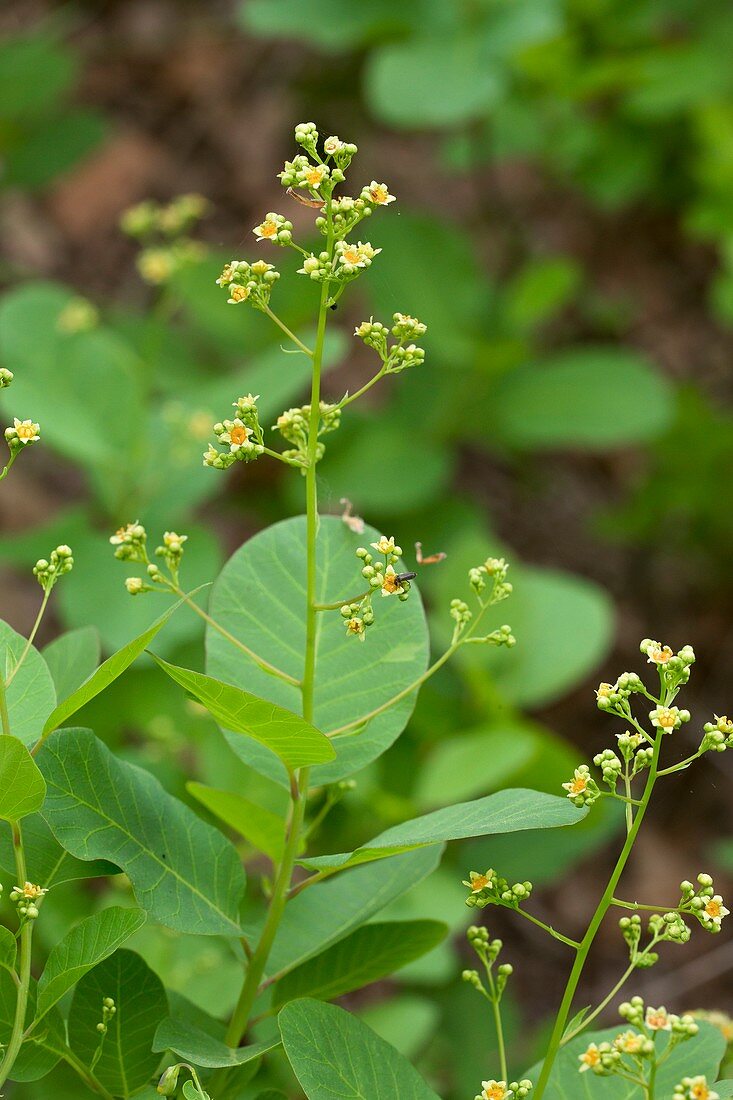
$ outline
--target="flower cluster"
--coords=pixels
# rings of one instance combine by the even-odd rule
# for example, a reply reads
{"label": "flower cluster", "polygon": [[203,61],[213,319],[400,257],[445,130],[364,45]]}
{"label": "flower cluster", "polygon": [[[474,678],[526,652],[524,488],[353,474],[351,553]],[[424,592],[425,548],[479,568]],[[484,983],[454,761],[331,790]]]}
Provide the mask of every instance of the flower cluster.
{"label": "flower cluster", "polygon": [[476,1095],[475,1100],[524,1100],[529,1097],[533,1087],[532,1082],[526,1079],[509,1083],[492,1079],[482,1082],[482,1092]]}
{"label": "flower cluster", "polygon": [[589,766],[583,765],[576,768],[572,779],[562,784],[567,793],[567,797],[578,807],[590,806],[599,798],[601,793],[597,785],[591,776]]}
{"label": "flower cluster", "polygon": [[263,260],[258,260],[251,264],[244,260],[232,260],[226,264],[215,283],[228,292],[228,304],[238,304],[246,302],[261,311],[267,311],[273,286],[280,276],[279,272],[270,264]]}
{"label": "flower cluster", "polygon": [[467,939],[481,963],[485,972],[488,986],[484,984],[477,970],[467,969],[462,972],[462,980],[471,985],[486,998],[498,1006],[502,999],[508,979],[513,972],[513,967],[507,963],[495,966],[504,944],[500,939],[490,939],[488,930],[481,926],[471,926],[467,931]]}
{"label": "flower cluster", "polygon": [[713,721],[705,723],[703,727],[704,735],[699,750],[700,754],[709,751],[722,752],[733,745],[733,722],[725,715],[721,716],[715,715]]}
{"label": "flower cluster", "polygon": [[[656,1075],[656,1068],[675,1046],[697,1035],[699,1027],[691,1015],[678,1016],[670,1013],[664,1007],[656,1008],[645,1005],[641,997],[637,996],[619,1006],[619,1014],[631,1026],[619,1034],[611,1042],[592,1043],[578,1056],[580,1073],[590,1071],[598,1076],[610,1076],[615,1074],[645,1083]],[[668,1033],[668,1040],[663,1049],[656,1046],[656,1035],[661,1032]]]}
{"label": "flower cluster", "polygon": [[254,227],[252,231],[258,241],[269,241],[284,247],[292,244],[293,224],[282,215],[274,212],[269,212],[258,226]]}
{"label": "flower cluster", "polygon": [[690,667],[695,661],[695,654],[691,646],[685,645],[675,654],[670,646],[661,644],[654,640],[646,638],[640,644],[640,652],[647,657],[648,663],[655,665],[658,669],[662,687],[672,691],[687,683],[690,677]]}
{"label": "flower cluster", "polygon": [[719,1094],[711,1089],[704,1074],[693,1077],[686,1077],[676,1086],[671,1100],[720,1100]]}
{"label": "flower cluster", "polygon": [[96,1026],[97,1031],[103,1036],[107,1034],[109,1024],[115,1015],[117,1011],[114,999],[110,997],[104,997],[102,1003],[102,1020]]}
{"label": "flower cluster", "polygon": [[[482,565],[472,568],[469,572],[469,583],[481,602],[485,606],[497,604],[507,598],[513,590],[512,584],[506,580],[509,567],[504,558],[488,558]],[[487,599],[483,594],[489,584],[490,591]]]}
{"label": "flower cluster", "polygon": [[149,584],[140,576],[128,577],[125,581],[125,587],[130,595],[136,595],[153,590],[153,585],[158,585],[178,593],[178,575],[188,536],[174,531],[164,532],[161,544],[155,549],[155,555],[163,561],[168,570],[168,576],[157,563],[150,561],[147,549],[147,531],[138,521],[119,529],[109,540],[115,548],[115,557],[126,562],[135,562],[145,565],[147,577],[153,584]]}
{"label": "flower cluster", "polygon": [[347,634],[363,641],[367,630],[375,621],[372,598],[378,590],[384,598],[396,594],[401,601],[408,599],[410,588],[410,582],[417,575],[413,572],[398,572],[394,567],[400,563],[403,551],[395,542],[394,537],[380,536],[379,541],[369,544],[384,560],[375,559],[366,547],[357,547],[356,556],[362,564],[361,574],[368,584],[368,589],[356,597],[345,601],[339,608],[341,615],[345,622]]}
{"label": "flower cluster", "polygon": [[679,908],[681,912],[688,913],[697,918],[700,923],[707,931],[715,933],[720,932],[722,921],[730,912],[724,905],[722,895],[715,893],[712,877],[704,872],[697,875],[697,887],[689,881],[685,880],[680,884],[681,896]]}
{"label": "flower cluster", "polygon": [[40,426],[30,419],[22,420],[14,418],[13,425],[5,429],[4,435],[12,457],[27,446],[39,441],[40,437]]}
{"label": "flower cluster", "polygon": [[489,905],[493,904],[516,909],[531,896],[533,887],[531,882],[527,881],[510,885],[506,879],[498,875],[492,868],[483,873],[473,871],[469,872],[469,879],[463,881],[463,885],[469,888],[470,892],[465,904],[470,907],[483,908]]}
{"label": "flower cluster", "polygon": [[264,436],[259,420],[257,404],[260,396],[249,394],[234,401],[235,417],[214,424],[213,431],[220,449],[212,442],[203,454],[203,464],[214,469],[227,469],[236,461],[250,462],[258,458],[264,451]]}
{"label": "flower cluster", "polygon": [[[372,318],[356,327],[354,335],[361,339],[365,345],[376,350],[383,364],[381,374],[396,374],[413,366],[421,365],[425,359],[425,350],[413,342],[426,334],[427,326],[413,317],[395,312],[391,329]],[[389,335],[396,338],[390,343]]]}
{"label": "flower cluster", "polygon": [[165,205],[150,201],[146,201],[130,208],[124,212],[120,221],[120,227],[125,234],[145,244],[138,256],[137,264],[140,275],[149,285],[158,286],[166,284],[175,274],[187,265],[200,259],[204,253],[202,246],[186,235],[208,211],[210,205],[203,196],[196,194],[183,194]]}
{"label": "flower cluster", "polygon": [[[308,441],[311,412],[311,405],[287,409],[278,417],[275,427],[286,441],[292,444],[292,448],[282,452],[282,458],[304,469],[309,464],[308,449]],[[338,429],[341,419],[341,408],[337,405],[321,401],[319,407],[318,438],[315,457],[317,463],[323,456],[326,447],[320,440],[321,436]]]}
{"label": "flower cluster", "polygon": [[63,544],[56,547],[51,553],[49,559],[42,558],[38,560],[33,568],[33,573],[44,591],[49,593],[60,577],[72,570],[74,563],[72,551],[68,545]]}
{"label": "flower cluster", "polygon": [[16,905],[19,917],[26,920],[35,920],[38,916],[41,903],[48,890],[26,881],[22,886],[16,886],[9,894],[9,900]]}

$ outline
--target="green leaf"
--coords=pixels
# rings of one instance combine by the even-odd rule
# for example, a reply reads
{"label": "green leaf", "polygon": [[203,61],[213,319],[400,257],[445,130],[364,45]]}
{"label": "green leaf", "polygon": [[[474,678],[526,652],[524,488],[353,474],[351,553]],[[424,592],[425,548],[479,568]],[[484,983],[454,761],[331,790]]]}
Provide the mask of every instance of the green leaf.
{"label": "green leaf", "polygon": [[184,1082],[182,1095],[183,1095],[184,1100],[213,1100],[204,1089],[203,1096],[201,1091],[190,1078]]}
{"label": "green leaf", "polygon": [[292,971],[277,984],[273,1007],[278,1008],[290,1001],[306,996],[323,1000],[331,1000],[391,975],[402,967],[431,950],[446,937],[448,925],[432,920],[416,920],[367,924],[319,955]]}
{"label": "green leaf", "polygon": [[79,859],[109,859],[128,873],[139,904],[147,911],[151,919],[178,931],[212,935],[240,935],[238,909],[246,881],[237,852],[223,835],[166,792],[157,779],[143,770],[115,758],[89,729],[65,729],[51,735],[39,754],[38,764],[46,780],[48,792],[43,814],[60,844]]}
{"label": "green leaf", "polygon": [[88,626],[69,631],[59,636],[42,650],[42,655],[52,675],[58,700],[63,701],[76,690],[94,673],[101,659],[101,645],[98,631],[94,627]]}
{"label": "green leaf", "polygon": [[[35,648],[31,647],[17,673],[13,677],[7,688],[7,703],[11,734],[27,745],[33,745],[42,734],[45,721],[56,705],[56,696],[51,674],[42,657]],[[7,623],[0,621],[0,673],[7,682],[26,647],[26,639],[11,628]]]}
{"label": "green leaf", "polygon": [[14,737],[2,735],[0,739],[0,819],[10,822],[16,822],[22,818],[39,810],[43,804],[46,792],[46,784],[33,758],[23,744]]}
{"label": "green leaf", "polygon": [[513,279],[506,292],[506,304],[505,319],[508,324],[523,329],[535,326],[549,319],[567,304],[577,291],[581,280],[581,273],[578,264],[566,256],[536,258],[528,262]]}
{"label": "green leaf", "polygon": [[357,1018],[338,1007],[313,1000],[304,999],[289,1003],[280,1013],[278,1020],[286,1054],[300,1084],[309,1100],[395,1100],[439,1100],[436,1095],[407,1060]]}
{"label": "green leaf", "polygon": [[[305,637],[305,518],[300,517],[280,522],[253,537],[232,556],[213,587],[209,614],[260,656],[297,678],[301,676]],[[378,600],[374,625],[364,646],[347,637],[339,612],[323,613],[319,620],[314,725],[328,734],[386,702],[417,679],[427,667],[427,631],[419,595],[414,587],[408,601]],[[358,592],[363,584],[355,549],[376,540],[379,532],[368,528],[357,537],[336,516],[322,516],[319,526],[317,600],[326,604]],[[316,766],[312,774],[313,785],[334,782],[366,766],[392,744],[407,722],[415,702],[414,695],[372,720],[358,736],[336,736],[332,742],[338,756],[334,763]],[[300,691],[264,672],[214,630],[207,631],[207,672],[230,683],[243,683],[247,690],[297,713],[301,708]],[[263,746],[231,733],[226,737],[240,759],[287,787],[287,771]]]}
{"label": "green leaf", "polygon": [[186,1020],[168,1017],[159,1024],[156,1032],[153,1048],[157,1053],[168,1050],[199,1067],[212,1069],[241,1066],[257,1058],[280,1045],[277,1039],[244,1047],[232,1048]]}
{"label": "green leaf", "polygon": [[38,984],[37,1018],[41,1018],[89,971],[111,955],[145,923],[146,916],[143,911],[112,906],[90,916],[73,927],[60,942],[52,948]]}
{"label": "green leaf", "polygon": [[236,793],[206,786],[196,782],[189,782],[186,786],[187,791],[221,821],[237,832],[253,846],[267,855],[274,863],[278,863],[281,857],[284,844],[285,823],[283,818]]}
{"label": "green leaf", "polygon": [[[561,1049],[551,1075],[546,1094],[547,1100],[641,1100],[639,1087],[618,1077],[599,1078],[589,1073],[578,1073],[578,1057],[590,1044],[613,1040],[623,1028],[619,1027],[579,1036]],[[675,1086],[684,1076],[705,1075],[710,1083],[715,1080],[726,1046],[725,1040],[720,1030],[712,1025],[701,1022],[698,1035],[675,1048],[660,1068],[656,1084],[656,1096],[671,1097]],[[538,1064],[525,1075],[536,1082],[540,1068]]]}
{"label": "green leaf", "polygon": [[648,440],[660,434],[670,423],[675,410],[670,384],[639,354],[620,348],[591,347],[561,353],[550,359],[507,374],[500,381],[493,397],[495,422],[500,442],[523,448],[581,448],[601,450]]}
{"label": "green leaf", "polygon": [[303,718],[283,708],[232,685],[202,674],[170,664],[153,654],[158,665],[208,710],[220,725],[227,730],[247,735],[267,747],[292,770],[333,760],[336,754],[328,738]]}
{"label": "green leaf", "polygon": [[147,647],[184,601],[180,599],[162,615],[143,633],[128,643],[102,663],[82,685],[70,694],[51,714],[44,727],[44,735],[58,728],[87,703],[105,689],[125,671]]}
{"label": "green leaf", "polygon": [[159,1054],[152,1052],[155,1034],[159,1021],[168,1014],[168,1004],[164,988],[158,977],[137,954],[122,948],[85,975],[76,986],[69,1015],[69,1042],[73,1051],[88,1066],[98,1050],[100,1038],[96,1028],[101,1018],[101,1005],[105,997],[113,997],[117,1011],[105,1037],[100,1057],[95,1068],[95,1075],[106,1088],[116,1096],[127,1098],[149,1082],[159,1064]]}
{"label": "green leaf", "polygon": [[267,976],[283,975],[342,939],[424,879],[436,868],[442,854],[442,848],[432,847],[398,856],[391,860],[350,870],[335,878],[312,886],[299,894],[288,903],[269,958]]}
{"label": "green leaf", "polygon": [[302,865],[315,870],[330,870],[373,861],[421,847],[465,838],[553,828],[575,824],[586,816],[587,811],[575,807],[565,798],[527,789],[507,789],[477,800],[443,808],[390,828],[353,852],[298,860]]}
{"label": "green leaf", "polygon": [[421,762],[414,796],[420,809],[450,804],[500,788],[531,760],[538,748],[538,733],[529,724],[516,720],[506,720],[500,724],[482,727],[437,742],[430,755]]}
{"label": "green leaf", "polygon": [[406,41],[387,45],[372,54],[366,69],[366,94],[370,105],[379,118],[391,125],[409,128],[426,128],[464,123],[485,115],[501,98],[505,82],[504,73],[487,57],[481,38],[472,32],[453,36],[439,35],[421,38],[412,37]]}
{"label": "green leaf", "polygon": [[[5,120],[28,118],[55,108],[74,80],[77,62],[73,52],[47,32],[9,36],[0,46],[0,99]],[[38,80],[38,73],[43,73],[44,79]]]}
{"label": "green leaf", "polygon": [[[40,813],[35,813],[24,819],[22,829],[27,865],[32,868],[35,881],[44,888],[49,888],[66,882],[119,874],[119,868],[105,860],[83,861],[77,859],[64,850],[56,840]],[[16,873],[12,838],[8,830],[3,830],[0,836],[0,868],[13,877]]]}
{"label": "green leaf", "polygon": [[0,967],[12,971],[14,970],[17,956],[17,943],[14,934],[6,927],[0,925]]}

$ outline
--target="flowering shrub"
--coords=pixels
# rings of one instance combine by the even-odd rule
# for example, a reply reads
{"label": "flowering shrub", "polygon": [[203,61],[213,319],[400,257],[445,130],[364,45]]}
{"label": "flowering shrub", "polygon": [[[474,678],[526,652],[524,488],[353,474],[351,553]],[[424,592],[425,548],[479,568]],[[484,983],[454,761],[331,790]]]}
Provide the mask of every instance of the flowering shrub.
{"label": "flowering shrub", "polygon": [[[604,749],[563,784],[567,797],[514,788],[405,820],[344,853],[316,854],[312,841],[325,818],[353,787],[353,774],[380,757],[404,730],[421,687],[464,646],[514,647],[514,635],[495,610],[513,594],[506,559],[489,555],[469,570],[464,589],[445,606],[449,643],[432,664],[419,587],[422,572],[445,557],[406,551],[394,537],[369,528],[347,502],[341,515],[319,511],[319,466],[351,405],[380,381],[423,364],[426,324],[403,313],[359,323],[354,334],[374,356],[374,373],[352,394],[324,396],[323,371],[328,322],[343,293],[378,260],[381,250],[360,239],[367,222],[395,200],[386,184],[372,180],[353,198],[340,195],[357,148],[306,123],[294,130],[300,151],[279,175],[287,198],[312,210],[320,244],[312,250],[299,244],[288,216],[272,211],[252,231],[258,243],[296,252],[297,273],[316,284],[317,314],[313,340],[293,332],[276,311],[280,271],[266,259],[232,259],[216,281],[226,304],[263,313],[308,365],[311,399],[278,415],[273,426],[262,415],[259,395],[232,396],[233,414],[213,424],[202,464],[211,477],[239,463],[278,461],[304,486],[305,514],[276,523],[238,548],[206,594],[186,581],[191,536],[167,529],[151,551],[145,524],[132,519],[109,538],[115,558],[136,570],[122,582],[135,601],[156,592],[170,602],[158,620],[80,681],[61,672],[75,661],[70,635],[50,665],[32,644],[53,589],[74,564],[71,548],[61,544],[33,568],[44,596],[28,640],[4,627],[5,665],[0,681],[0,816],[11,832],[15,882],[8,894],[12,922],[0,931],[0,1084],[41,1080],[62,1060],[78,1075],[77,1093],[116,1097],[164,1095],[211,1100],[280,1096],[273,1083],[292,1091],[294,1077],[307,1097],[436,1098],[409,1061],[346,1010],[327,1003],[390,974],[431,951],[445,935],[445,926],[429,920],[371,920],[432,873],[447,841],[574,826],[603,798],[621,803],[627,836],[607,886],[581,940],[561,933],[531,912],[532,882],[512,882],[493,869],[467,874],[469,908],[503,907],[541,927],[575,956],[542,1064],[512,1079],[500,1006],[513,966],[499,960],[503,946],[482,924],[470,927],[467,938],[482,967],[462,975],[488,1002],[498,1039],[497,1065],[488,1065],[476,1100],[521,1100],[572,1094],[583,1074],[630,1084],[624,1096],[717,1099],[726,1094],[714,1084],[723,1050],[713,1025],[647,1006],[636,996],[619,1008],[627,1030],[578,1038],[602,1014],[636,970],[657,963],[659,945],[686,943],[693,919],[714,934],[729,913],[708,874],[681,884],[679,904],[659,907],[615,896],[658,780],[733,745],[733,724],[724,716],[707,723],[696,754],[664,765],[661,751],[690,714],[674,704],[695,660],[689,645],[677,652],[646,638],[641,650],[659,674],[653,689],[632,671],[597,689],[597,706],[624,724],[615,749]],[[235,755],[281,790],[285,811],[278,814],[243,797],[192,783],[190,790],[217,823],[207,822],[145,770],[112,753],[93,732],[69,721],[147,650],[166,675],[217,722]],[[222,1022],[164,984],[140,954],[124,945],[147,924],[224,943],[240,989],[233,1012]],[[143,243],[139,271],[153,285],[164,281],[197,253],[187,234],[203,207],[189,195],[164,209],[148,203],[128,213],[124,228]],[[45,898],[63,881],[126,875],[136,903],[98,908],[55,943],[34,980],[34,933],[43,923]],[[620,979],[600,1004],[569,1017],[591,947],[608,910],[624,909],[620,925],[630,960]],[[150,649],[173,616],[187,609],[206,623],[206,672],[172,663]],[[1,477],[41,432],[33,420],[15,420],[5,433],[10,455]],[[650,707],[646,727],[631,708],[638,696]],[[78,309],[64,323],[85,326],[89,315]]]}

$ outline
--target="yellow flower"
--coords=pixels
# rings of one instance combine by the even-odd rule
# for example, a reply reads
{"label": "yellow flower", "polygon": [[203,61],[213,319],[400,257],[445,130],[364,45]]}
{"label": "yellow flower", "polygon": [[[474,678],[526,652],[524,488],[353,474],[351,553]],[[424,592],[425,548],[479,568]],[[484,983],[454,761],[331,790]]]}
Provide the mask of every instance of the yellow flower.
{"label": "yellow flower", "polygon": [[371,201],[378,205],[387,205],[395,200],[395,196],[390,194],[386,185],[378,183],[373,180],[370,184],[368,190]]}
{"label": "yellow flower", "polygon": [[653,1031],[664,1030],[671,1031],[671,1023],[666,1007],[662,1007],[655,1009],[649,1006],[646,1011],[645,1023],[648,1028]]}
{"label": "yellow flower", "polygon": [[188,535],[180,535],[175,532],[169,531],[165,531],[163,537],[163,541],[166,548],[177,552],[182,550],[184,542],[188,539]]}
{"label": "yellow flower", "polygon": [[386,536],[380,536],[378,541],[370,544],[372,548],[382,554],[387,555],[393,552],[395,548],[395,542],[394,537],[387,538]]}
{"label": "yellow flower", "polygon": [[568,793],[568,797],[572,798],[584,793],[588,786],[588,776],[584,774],[581,769],[576,769],[574,773],[574,778],[570,781],[561,785]]}
{"label": "yellow flower", "polygon": [[250,295],[250,291],[249,287],[238,285],[233,285],[231,288],[228,303],[232,304],[236,304],[247,300]]}
{"label": "yellow flower", "polygon": [[38,441],[40,437],[40,426],[29,419],[22,421],[14,417],[14,426],[16,438],[24,445]]}
{"label": "yellow flower", "polygon": [[601,1061],[601,1052],[596,1044],[592,1042],[585,1052],[578,1056],[581,1063],[580,1072],[585,1072],[599,1065]]}
{"label": "yellow flower", "polygon": [[482,1095],[483,1100],[508,1100],[510,1094],[505,1082],[499,1082],[495,1080],[482,1081]]}
{"label": "yellow flower", "polygon": [[247,441],[251,433],[251,429],[244,425],[242,421],[238,418],[233,421],[226,421],[225,426],[226,430],[220,434],[219,438],[222,443],[226,443],[230,445],[230,451],[235,454]]}
{"label": "yellow flower", "polygon": [[614,686],[608,683],[602,682],[596,691],[596,695],[597,699],[608,699],[614,691]]}
{"label": "yellow flower", "polygon": [[631,1030],[629,1030],[617,1036],[614,1040],[614,1045],[620,1052],[628,1054],[637,1054],[641,1049],[644,1042],[644,1037],[640,1034]]}
{"label": "yellow flower", "polygon": [[22,887],[15,887],[14,892],[19,895],[25,900],[31,901],[35,901],[47,894],[47,890],[39,886],[26,881]]}
{"label": "yellow flower", "polygon": [[324,178],[327,174],[328,170],[325,165],[309,166],[304,172],[304,180],[311,189],[316,190],[319,188]]}
{"label": "yellow flower", "polygon": [[236,270],[232,263],[227,263],[222,271],[221,275],[217,278],[216,283],[217,285],[222,286],[228,285],[231,283]]}
{"label": "yellow flower", "polygon": [[275,237],[278,231],[278,225],[274,220],[266,219],[251,231],[255,234],[258,241],[267,239],[271,239]]}
{"label": "yellow flower", "polygon": [[492,886],[495,876],[493,869],[488,869],[485,873],[481,874],[474,871],[469,872],[469,881],[464,880],[463,884],[469,887],[472,893],[479,893],[484,889]]}
{"label": "yellow flower", "polygon": [[649,648],[648,653],[648,663],[653,663],[659,665],[665,665],[674,655],[673,650],[667,645],[663,646],[656,644]]}
{"label": "yellow flower", "polygon": [[324,144],[324,150],[328,155],[332,155],[339,151],[343,147],[343,143],[337,136],[333,135],[325,139]]}
{"label": "yellow flower", "polygon": [[402,593],[404,590],[399,578],[392,565],[389,565],[385,571],[384,578],[381,589],[383,597]]}
{"label": "yellow flower", "polygon": [[721,895],[715,895],[708,899],[701,914],[701,918],[705,925],[711,926],[717,930],[720,929],[722,920],[729,914],[729,910],[725,907]]}

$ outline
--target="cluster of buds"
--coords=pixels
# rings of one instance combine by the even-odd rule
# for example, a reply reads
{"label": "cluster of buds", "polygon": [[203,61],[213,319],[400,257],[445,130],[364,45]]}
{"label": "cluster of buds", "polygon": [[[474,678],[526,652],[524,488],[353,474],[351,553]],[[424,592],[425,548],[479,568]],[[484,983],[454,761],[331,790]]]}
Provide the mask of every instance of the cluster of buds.
{"label": "cluster of buds", "polygon": [[700,754],[709,751],[722,752],[733,745],[733,723],[726,714],[722,716],[714,715],[714,721],[705,723],[703,727],[704,735],[699,750]]}
{"label": "cluster of buds", "polygon": [[[309,462],[308,449],[308,442],[311,411],[311,404],[285,410],[277,419],[275,427],[286,441],[292,444],[292,448],[282,451],[282,457],[293,465],[300,466],[304,471]],[[321,401],[319,407],[318,441],[316,447],[315,460],[320,462],[326,447],[320,440],[321,436],[338,429],[341,419],[341,409],[338,405]]]}
{"label": "cluster of buds", "polygon": [[125,587],[130,595],[136,595],[153,590],[153,585],[159,585],[174,590],[178,590],[178,574],[188,536],[172,531],[164,532],[162,542],[155,550],[155,555],[163,560],[169,571],[169,576],[165,574],[158,564],[149,560],[147,549],[147,531],[138,521],[119,529],[109,540],[115,548],[115,557],[126,562],[135,562],[145,565],[148,579],[154,583],[149,585],[141,576],[128,577],[125,581]]}
{"label": "cluster of buds", "polygon": [[533,1087],[532,1082],[526,1079],[509,1083],[492,1079],[482,1082],[482,1091],[476,1095],[475,1100],[525,1100],[529,1097]]}
{"label": "cluster of buds", "polygon": [[341,606],[340,613],[345,622],[347,636],[356,637],[361,641],[365,641],[366,631],[374,622],[374,613],[371,603],[371,592],[369,595],[358,601],[347,603]]}
{"label": "cluster of buds", "polygon": [[71,549],[68,545],[63,544],[56,547],[50,554],[50,559],[40,558],[33,567],[33,572],[44,592],[50,592],[60,577],[72,570],[74,561]]}
{"label": "cluster of buds", "polygon": [[90,331],[96,327],[99,321],[99,313],[96,307],[85,298],[78,296],[70,299],[58,315],[56,323],[56,330],[66,335],[72,335]]}
{"label": "cluster of buds", "polygon": [[628,713],[628,700],[632,694],[645,692],[644,684],[639,676],[632,672],[623,672],[614,684],[602,682],[596,690],[597,705],[599,709],[618,713],[624,715]]}
{"label": "cluster of buds", "polygon": [[699,1075],[694,1077],[684,1077],[680,1083],[676,1085],[672,1096],[672,1100],[720,1100],[719,1093],[715,1092],[707,1083],[707,1078],[703,1075]]}
{"label": "cluster of buds", "polygon": [[640,733],[626,730],[624,733],[616,735],[620,753],[629,768],[629,779],[634,778],[637,774],[650,766],[654,755],[654,748],[648,744]]}
{"label": "cluster of buds", "polygon": [[148,559],[146,546],[147,534],[145,528],[140,523],[136,521],[118,529],[115,534],[110,537],[109,542],[115,547],[114,556],[121,561],[147,563]]}
{"label": "cluster of buds", "polygon": [[358,277],[363,270],[370,266],[374,258],[380,253],[381,249],[373,247],[370,242],[352,242],[340,240],[335,243],[333,260],[327,251],[307,254],[298,272],[317,282],[334,282],[347,283]]}
{"label": "cluster of buds", "polygon": [[658,669],[662,686],[666,689],[674,691],[681,685],[686,684],[690,677],[690,667],[695,661],[694,649],[689,645],[683,646],[681,650],[676,653],[667,645],[663,645],[653,639],[644,638],[640,644],[640,652],[647,657],[648,663],[655,665]]}
{"label": "cluster of buds", "polygon": [[188,535],[181,535],[173,531],[166,531],[163,535],[163,543],[156,548],[155,555],[162,558],[176,584],[184,550],[184,544],[188,539]]}
{"label": "cluster of buds", "polygon": [[[488,558],[483,564],[469,570],[469,582],[483,606],[495,605],[507,598],[513,590],[512,584],[506,580],[509,568],[508,564],[504,558]],[[483,595],[488,585],[491,585],[488,599]]]}
{"label": "cluster of buds", "polygon": [[401,601],[407,600],[411,586],[410,581],[415,577],[414,573],[397,572],[394,566],[399,564],[403,554],[402,548],[395,544],[394,537],[380,536],[379,541],[369,544],[378,554],[383,556],[384,561],[377,559],[364,547],[357,548],[356,556],[362,563],[361,573],[373,591],[380,590],[383,597],[397,595]]}
{"label": "cluster of buds", "polygon": [[[426,334],[427,326],[413,317],[396,312],[393,316],[393,325],[391,329],[372,318],[361,323],[355,330],[354,335],[361,339],[366,345],[377,351],[383,363],[382,374],[396,374],[413,366],[421,365],[425,359],[425,350],[413,342]],[[388,341],[390,335],[396,338],[393,342]]]}
{"label": "cluster of buds", "polygon": [[[616,1074],[626,1078],[633,1074],[634,1078],[646,1081],[656,1072],[656,1067],[676,1045],[697,1035],[699,1028],[692,1016],[677,1016],[667,1012],[665,1007],[655,1008],[645,1005],[641,997],[637,996],[619,1006],[619,1014],[631,1026],[614,1038],[611,1042],[592,1043],[579,1055],[580,1073],[590,1071],[599,1076],[610,1076]],[[665,1032],[670,1036],[661,1056],[656,1046],[655,1039],[658,1032]]]}
{"label": "cluster of buds", "polygon": [[721,895],[715,893],[712,877],[704,872],[697,875],[697,887],[689,881],[685,880],[680,884],[681,896],[679,908],[681,912],[688,913],[698,919],[703,928],[712,933],[720,932],[722,921],[730,912],[725,906]]}
{"label": "cluster of buds", "polygon": [[16,905],[19,918],[26,920],[34,920],[38,917],[40,905],[48,890],[26,881],[23,886],[15,886],[9,895],[9,899]]}
{"label": "cluster of buds", "polygon": [[229,468],[236,461],[250,462],[256,460],[264,451],[264,436],[259,420],[257,405],[260,396],[249,394],[234,401],[235,417],[214,424],[213,429],[219,449],[214,443],[210,443],[203,456],[203,465],[221,470]]}
{"label": "cluster of buds", "polygon": [[284,247],[292,245],[293,226],[292,222],[276,212],[269,212],[258,226],[254,227],[252,231],[258,241],[268,241]]}
{"label": "cluster of buds", "polygon": [[593,761],[594,765],[600,769],[604,781],[608,786],[611,791],[615,791],[619,779],[623,770],[623,765],[621,760],[617,754],[611,749],[606,749],[594,756]]}
{"label": "cluster of buds", "polygon": [[509,963],[495,965],[503,947],[503,942],[499,939],[490,939],[487,928],[480,926],[471,926],[467,931],[467,939],[484,967],[489,983],[488,990],[484,985],[478,971],[467,969],[462,972],[462,980],[470,984],[490,1000],[497,1004],[501,1001],[508,979],[513,972],[513,967]]}
{"label": "cluster of buds", "polygon": [[198,261],[204,253],[203,247],[186,235],[208,211],[210,205],[203,196],[196,194],[183,194],[167,204],[148,201],[135,205],[123,213],[120,223],[121,231],[146,245],[137,256],[137,264],[140,275],[149,285],[158,286],[166,284],[176,273],[189,264]]}
{"label": "cluster of buds", "polygon": [[573,778],[561,785],[567,793],[567,798],[578,808],[591,806],[600,797],[601,792],[591,774],[588,765],[584,764],[575,769]]}
{"label": "cluster of buds", "polygon": [[258,260],[251,264],[244,260],[233,260],[226,264],[216,282],[221,288],[226,290],[229,296],[227,300],[229,304],[239,304],[245,302],[262,311],[267,311],[273,286],[280,276],[274,266],[263,260]]}
{"label": "cluster of buds", "polygon": [[649,919],[648,929],[650,934],[658,942],[667,942],[683,944],[689,941],[691,934],[690,929],[678,911],[670,911],[663,914],[652,914]]}
{"label": "cluster of buds", "polygon": [[96,1030],[103,1036],[107,1034],[109,1024],[117,1011],[114,999],[110,997],[105,997],[102,1002],[102,1020],[96,1026]]}
{"label": "cluster of buds", "polygon": [[470,892],[465,904],[470,907],[483,908],[492,904],[503,906],[512,909],[516,909],[525,901],[529,899],[533,888],[532,883],[528,881],[511,885],[506,879],[498,875],[492,868],[483,873],[473,871],[469,872],[469,880],[463,880],[463,885],[469,888]]}

